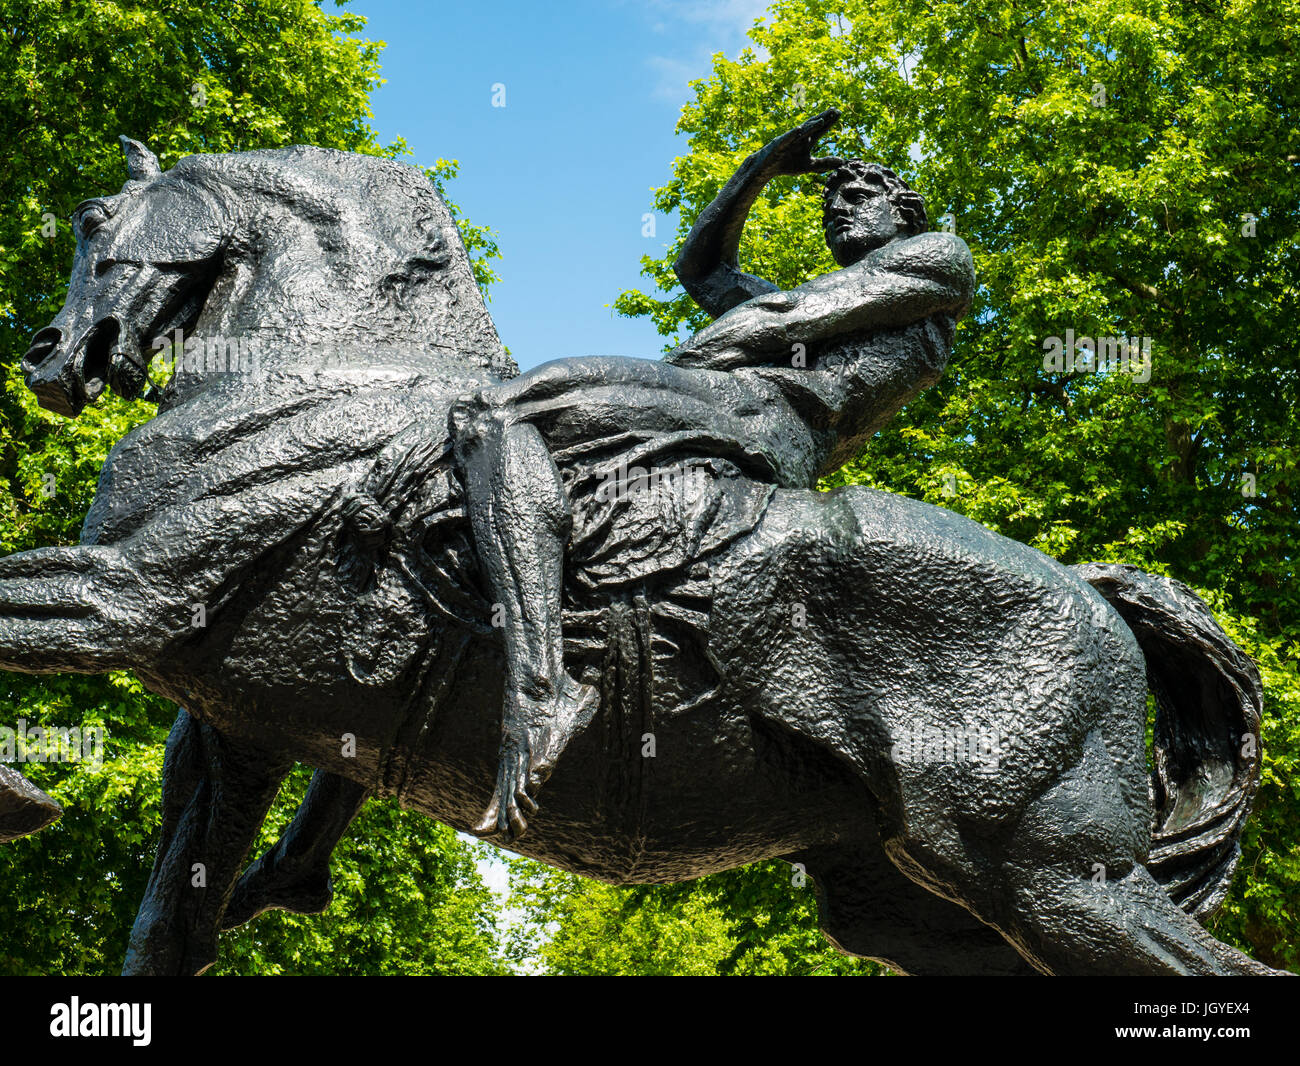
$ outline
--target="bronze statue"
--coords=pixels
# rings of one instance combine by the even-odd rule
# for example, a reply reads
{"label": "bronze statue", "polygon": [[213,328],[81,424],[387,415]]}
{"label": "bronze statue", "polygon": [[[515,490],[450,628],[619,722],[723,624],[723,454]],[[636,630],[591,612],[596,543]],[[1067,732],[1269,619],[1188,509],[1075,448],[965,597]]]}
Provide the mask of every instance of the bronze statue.
{"label": "bronze statue", "polygon": [[[964,243],[926,230],[922,200],[886,168],[811,155],[836,113],[828,111],[751,155],[698,222],[677,266],[686,289],[718,320],[661,362],[573,358],[516,377],[479,295],[453,220],[421,172],[389,161],[308,147],[184,158],[165,173],[144,146],[125,141],[130,177],[121,193],[77,208],[78,246],[66,306],[33,340],[24,371],[44,406],[74,417],[106,387],[159,399],[159,415],[123,438],[108,459],[78,547],[29,551],[0,560],[0,667],[13,670],[94,672],[125,667],[183,707],[168,741],[159,854],[132,935],[126,973],[199,973],[215,960],[218,932],[272,907],[317,911],[329,903],[328,856],[367,795],[385,794],[463,831],[476,827],[535,859],[617,883],[673,882],[779,855],[812,873],[828,938],[907,973],[1271,973],[1199,927],[1227,892],[1258,773],[1259,677],[1198,599],[1181,584],[1118,566],[1067,567],[945,510],[860,486],[820,494],[811,487],[941,373],[975,281]],[[773,174],[830,170],[824,219],[839,270],[785,293],[740,272],[735,256],[746,210]],[[248,848],[293,761],[318,768],[309,794],[277,845],[245,870]],[[1149,795],[1143,746],[1148,676],[1159,706],[1155,787]],[[147,369],[155,338],[175,337],[176,374],[158,390]]]}

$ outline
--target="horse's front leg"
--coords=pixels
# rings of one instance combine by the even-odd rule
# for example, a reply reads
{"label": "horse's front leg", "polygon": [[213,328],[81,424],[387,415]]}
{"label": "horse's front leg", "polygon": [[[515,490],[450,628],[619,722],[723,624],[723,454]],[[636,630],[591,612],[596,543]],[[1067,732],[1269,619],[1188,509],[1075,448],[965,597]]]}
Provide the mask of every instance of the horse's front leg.
{"label": "horse's front leg", "polygon": [[29,673],[69,672],[92,673],[136,666],[153,659],[161,647],[183,631],[188,619],[183,602],[172,602],[146,581],[117,546],[88,546],[35,549],[0,558],[0,669]]}
{"label": "horse's front leg", "polygon": [[215,962],[221,918],[246,857],[291,764],[253,746],[230,740],[182,711],[168,739],[164,766],[163,799],[164,824],[155,864],[131,934],[123,974],[180,976],[200,974]]}

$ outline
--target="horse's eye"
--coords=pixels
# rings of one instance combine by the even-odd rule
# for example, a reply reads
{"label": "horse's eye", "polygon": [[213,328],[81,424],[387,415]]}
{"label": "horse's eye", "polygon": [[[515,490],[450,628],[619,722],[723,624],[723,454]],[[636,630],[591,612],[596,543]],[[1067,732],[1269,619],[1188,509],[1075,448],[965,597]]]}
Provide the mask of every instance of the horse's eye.
{"label": "horse's eye", "polygon": [[109,216],[106,210],[100,206],[94,205],[82,211],[80,218],[80,227],[83,238],[88,238],[108,221]]}

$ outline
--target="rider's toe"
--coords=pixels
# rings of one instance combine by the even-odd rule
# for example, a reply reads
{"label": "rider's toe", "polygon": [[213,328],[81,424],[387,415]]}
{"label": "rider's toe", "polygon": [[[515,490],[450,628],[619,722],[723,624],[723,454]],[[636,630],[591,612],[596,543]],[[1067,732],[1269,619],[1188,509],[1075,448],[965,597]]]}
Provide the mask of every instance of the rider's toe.
{"label": "rider's toe", "polygon": [[518,808],[512,806],[509,813],[509,839],[513,840],[517,839],[523,835],[527,828],[527,821],[524,816]]}
{"label": "rider's toe", "polygon": [[494,795],[489,806],[480,820],[473,828],[473,834],[482,837],[491,835],[499,831],[502,827],[500,813],[500,805],[499,795]]}
{"label": "rider's toe", "polygon": [[516,791],[515,795],[516,805],[528,814],[534,814],[538,809],[538,805],[529,794],[525,787],[522,784]]}

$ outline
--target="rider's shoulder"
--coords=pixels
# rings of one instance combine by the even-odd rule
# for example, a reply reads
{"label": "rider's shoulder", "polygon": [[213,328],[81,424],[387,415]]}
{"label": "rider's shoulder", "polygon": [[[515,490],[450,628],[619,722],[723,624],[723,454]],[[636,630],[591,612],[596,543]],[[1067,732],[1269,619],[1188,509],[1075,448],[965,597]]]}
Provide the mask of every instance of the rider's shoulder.
{"label": "rider's shoulder", "polygon": [[971,253],[965,241],[957,235],[942,231],[930,231],[894,241],[878,251],[877,266],[932,277],[974,276],[974,267]]}

